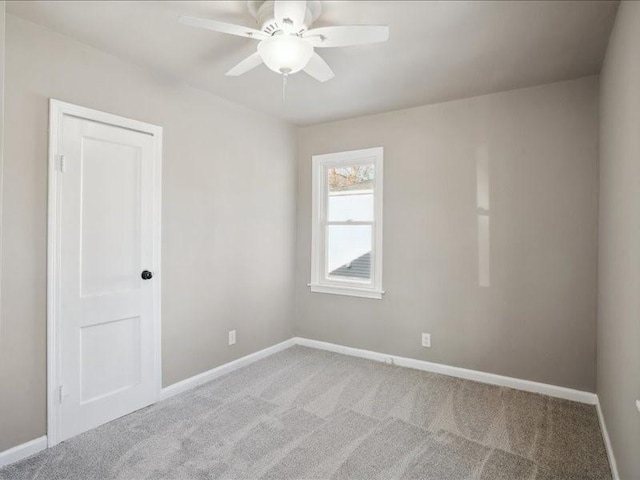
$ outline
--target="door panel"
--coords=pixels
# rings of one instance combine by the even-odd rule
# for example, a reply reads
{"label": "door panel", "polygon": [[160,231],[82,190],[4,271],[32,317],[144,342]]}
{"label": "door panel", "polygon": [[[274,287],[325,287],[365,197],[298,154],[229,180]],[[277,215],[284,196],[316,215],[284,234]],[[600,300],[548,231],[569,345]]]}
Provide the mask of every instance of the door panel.
{"label": "door panel", "polygon": [[139,347],[140,341],[140,317],[132,317],[103,323],[88,325],[81,327],[81,382],[80,403],[84,404],[127,389],[139,384],[141,380],[141,363]]}
{"label": "door panel", "polygon": [[81,188],[82,192],[81,271],[81,291],[83,296],[139,289],[140,245],[140,172],[142,152],[140,148],[85,137],[82,142]]}
{"label": "door panel", "polygon": [[152,287],[159,279],[141,280],[141,271],[154,269],[159,245],[154,244],[155,219],[154,210],[159,199],[154,184],[155,138],[150,134],[71,115],[63,115],[57,143],[66,163],[58,178],[59,214],[59,292],[58,333],[60,402],[58,442],[155,402],[158,392],[157,313],[154,308],[159,290]]}

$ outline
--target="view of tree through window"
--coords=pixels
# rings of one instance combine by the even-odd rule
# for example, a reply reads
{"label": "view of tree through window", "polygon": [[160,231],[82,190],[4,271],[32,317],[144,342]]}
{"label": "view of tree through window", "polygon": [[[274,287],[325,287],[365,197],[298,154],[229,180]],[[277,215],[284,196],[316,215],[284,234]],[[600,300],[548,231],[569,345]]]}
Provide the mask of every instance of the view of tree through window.
{"label": "view of tree through window", "polygon": [[354,166],[330,168],[328,176],[330,192],[352,190],[367,190],[373,188],[374,170],[374,165],[354,165]]}

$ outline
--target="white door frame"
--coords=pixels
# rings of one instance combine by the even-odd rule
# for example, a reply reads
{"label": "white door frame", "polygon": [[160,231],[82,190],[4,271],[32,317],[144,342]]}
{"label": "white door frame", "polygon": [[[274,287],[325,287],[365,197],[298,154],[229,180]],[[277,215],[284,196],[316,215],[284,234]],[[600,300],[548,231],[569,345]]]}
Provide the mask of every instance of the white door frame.
{"label": "white door frame", "polygon": [[154,273],[153,288],[154,360],[154,380],[156,387],[156,401],[160,398],[161,384],[161,246],[162,127],[75,105],[50,98],[49,109],[48,209],[47,292],[47,434],[48,448],[59,443],[60,419],[59,397],[60,359],[59,342],[60,300],[60,209],[60,193],[58,183],[58,177],[64,167],[63,161],[58,152],[58,140],[61,132],[63,115],[68,115],[148,134],[154,136],[153,201],[153,256],[152,269]]}

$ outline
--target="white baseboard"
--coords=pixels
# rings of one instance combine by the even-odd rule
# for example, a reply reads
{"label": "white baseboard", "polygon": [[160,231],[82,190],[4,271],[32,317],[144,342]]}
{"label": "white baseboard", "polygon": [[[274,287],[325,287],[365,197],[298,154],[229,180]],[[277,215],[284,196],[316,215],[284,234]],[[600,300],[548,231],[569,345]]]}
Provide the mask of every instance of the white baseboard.
{"label": "white baseboard", "polygon": [[474,381],[521,390],[593,405],[597,405],[597,397],[595,393],[588,392],[521,379],[436,363],[392,355],[309,339],[297,337],[293,339],[295,344],[382,362],[391,362],[395,365],[442,374]]}
{"label": "white baseboard", "polygon": [[171,385],[162,389],[159,400],[163,400],[191,389],[226,374],[290,347],[295,344],[295,339],[291,338],[280,343],[237,359]]}
{"label": "white baseboard", "polygon": [[0,467],[2,467],[21,460],[33,455],[47,448],[47,436],[43,436],[16,446],[10,449],[0,452]]}
{"label": "white baseboard", "polygon": [[599,399],[597,400],[596,406],[600,425],[603,438],[605,445],[613,480],[620,480],[618,472],[617,465],[614,454],[604,417],[601,407]]}
{"label": "white baseboard", "polygon": [[299,337],[294,337],[280,343],[186,379],[162,389],[160,400],[179,394],[207,382],[294,345],[299,345],[381,362],[391,362],[395,365],[452,376],[469,380],[546,395],[592,405],[597,405],[597,397],[595,393],[588,392],[537,382],[436,363],[392,355]]}

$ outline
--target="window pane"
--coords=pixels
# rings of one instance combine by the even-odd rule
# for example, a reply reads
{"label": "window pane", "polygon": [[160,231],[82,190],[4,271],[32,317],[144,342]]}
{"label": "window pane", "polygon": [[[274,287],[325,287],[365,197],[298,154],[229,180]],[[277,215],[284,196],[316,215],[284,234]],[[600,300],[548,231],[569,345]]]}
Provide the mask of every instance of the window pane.
{"label": "window pane", "polygon": [[368,225],[332,225],[327,227],[327,252],[328,276],[365,280],[371,280],[372,227]]}
{"label": "window pane", "polygon": [[355,165],[353,166],[328,168],[328,221],[373,221],[373,211],[374,165]]}

